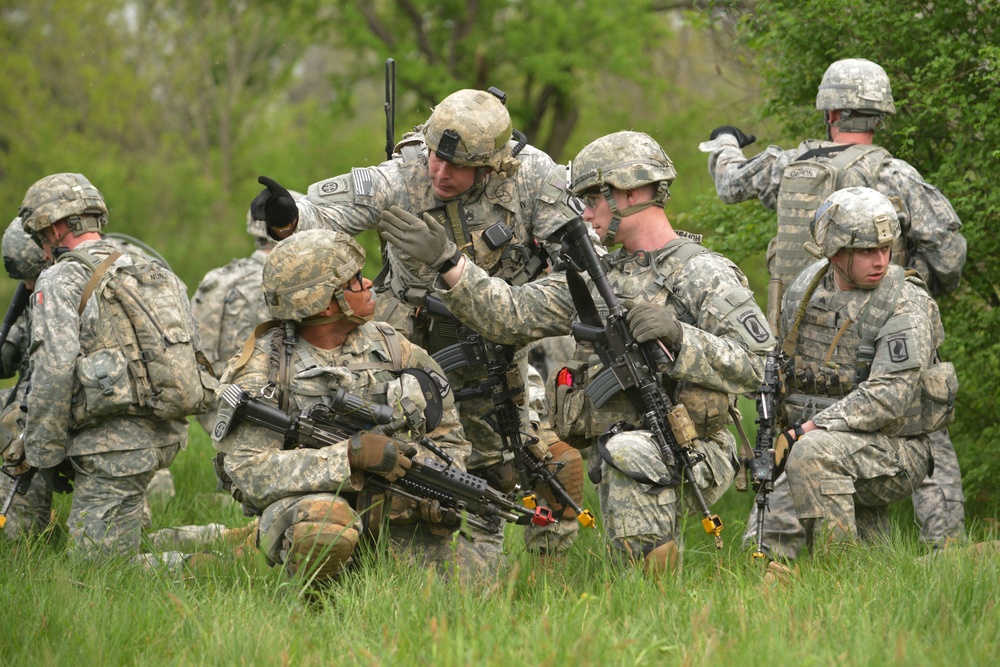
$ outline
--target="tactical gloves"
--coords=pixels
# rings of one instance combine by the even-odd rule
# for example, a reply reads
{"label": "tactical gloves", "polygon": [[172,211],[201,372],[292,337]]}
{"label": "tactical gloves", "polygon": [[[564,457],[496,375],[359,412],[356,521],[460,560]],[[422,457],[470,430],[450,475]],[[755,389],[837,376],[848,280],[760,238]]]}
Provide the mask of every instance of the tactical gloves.
{"label": "tactical gloves", "polygon": [[[548,446],[548,452],[551,456],[551,463],[562,464],[556,478],[562,485],[571,499],[579,505],[583,504],[584,485],[583,462],[580,451],[560,440]],[[556,497],[547,484],[540,482],[536,485],[536,492],[546,500],[548,505],[560,519],[571,520],[576,518],[576,512],[572,507],[563,505]]]}
{"label": "tactical gloves", "polygon": [[743,148],[752,144],[757,140],[754,134],[747,135],[738,128],[734,126],[719,126],[713,130],[710,135],[710,140],[716,139],[720,134],[729,134],[733,136],[737,139],[739,147]]}
{"label": "tactical gloves", "polygon": [[784,470],[788,455],[793,444],[805,433],[801,426],[797,426],[792,429],[784,431],[777,436],[774,441],[775,461],[775,478],[781,474]]}
{"label": "tactical gloves", "polygon": [[411,466],[411,462],[401,449],[399,442],[390,437],[377,433],[363,431],[352,435],[349,441],[348,461],[353,472],[368,472],[377,474],[392,482],[402,477]]}
{"label": "tactical gloves", "polygon": [[444,227],[430,215],[425,213],[421,219],[398,206],[393,206],[381,213],[378,227],[383,239],[405,253],[436,270],[445,271],[452,268],[460,255],[457,245],[450,239]]}
{"label": "tactical gloves", "polygon": [[637,341],[641,343],[657,339],[662,340],[671,350],[678,350],[681,346],[683,339],[683,330],[672,308],[655,304],[651,302],[639,301],[628,305],[627,321],[631,330]]}
{"label": "tactical gloves", "polygon": [[266,187],[264,188],[251,203],[250,211],[252,219],[264,221],[269,234],[285,231],[298,220],[298,209],[292,196],[288,190],[269,177],[259,175],[258,182]]}

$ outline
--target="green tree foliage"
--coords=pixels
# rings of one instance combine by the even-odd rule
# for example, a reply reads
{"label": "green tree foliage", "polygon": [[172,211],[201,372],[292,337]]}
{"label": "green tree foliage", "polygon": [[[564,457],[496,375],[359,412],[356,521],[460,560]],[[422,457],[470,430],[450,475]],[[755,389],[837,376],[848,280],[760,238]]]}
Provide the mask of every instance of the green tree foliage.
{"label": "green tree foliage", "polygon": [[[559,160],[577,122],[588,90],[586,79],[602,72],[656,88],[663,88],[660,82],[649,76],[652,50],[669,32],[651,0],[620,0],[613,9],[600,0],[574,0],[566,3],[547,0],[483,0],[475,3],[462,0],[353,0],[342,3],[339,16],[340,37],[349,47],[371,55],[391,56],[404,65],[399,68],[400,89],[415,92],[417,106],[425,110],[456,89],[498,87],[510,94],[508,104],[517,127],[525,132],[531,142]],[[358,73],[348,73],[342,81],[357,80]]]}
{"label": "green tree foliage", "polygon": [[[848,57],[864,57],[883,65],[891,79],[897,112],[875,138],[896,156],[911,163],[951,200],[962,221],[969,248],[962,289],[940,302],[948,336],[942,354],[956,363],[962,384],[958,402],[958,418],[951,430],[963,467],[967,495],[973,500],[994,504],[1000,499],[1000,461],[997,456],[1000,431],[995,395],[1000,382],[1000,344],[995,334],[1000,324],[1000,239],[991,227],[1000,212],[1000,192],[993,187],[1000,155],[1000,126],[995,119],[1000,103],[1000,4],[993,0],[944,0],[932,3],[916,0],[779,0],[751,3],[753,11],[737,14],[735,3],[718,3],[728,19],[737,16],[741,44],[755,54],[754,62],[766,84],[759,115],[779,121],[789,138],[822,137],[822,124],[814,107],[816,87],[829,62]],[[755,202],[736,207],[706,206],[706,215],[727,238],[724,250],[761,251],[770,235],[764,208]]]}

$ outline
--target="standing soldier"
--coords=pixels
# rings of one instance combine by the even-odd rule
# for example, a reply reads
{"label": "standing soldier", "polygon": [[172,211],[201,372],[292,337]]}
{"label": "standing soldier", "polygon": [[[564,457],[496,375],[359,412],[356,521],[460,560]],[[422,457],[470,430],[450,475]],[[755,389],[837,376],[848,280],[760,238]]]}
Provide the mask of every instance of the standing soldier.
{"label": "standing soldier", "polygon": [[[319,229],[303,231],[277,244],[264,263],[263,286],[272,321],[270,329],[258,330],[222,373],[219,396],[235,386],[292,417],[320,404],[330,405],[338,390],[345,390],[368,401],[391,407],[414,427],[413,440],[424,434],[463,467],[470,451],[455,410],[452,392],[437,363],[422,349],[410,343],[386,323],[371,321],[375,307],[371,281],[360,277],[366,254],[360,246],[345,233]],[[251,513],[260,513],[259,544],[271,564],[282,564],[291,575],[313,576],[318,584],[338,579],[348,567],[365,530],[379,529],[381,504],[365,489],[364,473],[380,475],[391,481],[401,477],[411,464],[403,452],[416,444],[367,430],[320,449],[302,448],[285,449],[284,435],[239,418],[230,404],[220,399],[219,419],[212,436],[233,490]],[[479,538],[473,541],[454,535],[426,501],[415,503],[394,497],[389,516],[389,537],[395,550],[449,569],[455,563],[465,575],[492,572],[500,563]],[[434,387],[425,386],[418,377],[428,378]]]}
{"label": "standing soldier", "polygon": [[780,434],[775,445],[778,467],[787,453],[786,475],[768,501],[779,517],[794,511],[810,551],[829,543],[872,538],[888,530],[887,506],[914,493],[931,466],[931,446],[927,435],[952,421],[957,382],[952,365],[938,363],[936,352],[944,337],[937,306],[918,278],[906,276],[903,268],[890,264],[891,248],[900,231],[895,208],[885,196],[869,188],[850,188],[833,193],[819,209],[812,242],[805,245],[818,260],[799,275],[784,294],[781,321],[782,350],[787,356],[782,400],[784,424],[792,427]]}
{"label": "standing soldier", "polygon": [[[248,209],[247,214],[247,231],[254,239],[256,248],[249,257],[233,259],[229,264],[209,271],[199,284],[191,301],[191,307],[199,328],[199,335],[206,356],[216,373],[220,372],[230,358],[237,352],[256,326],[270,318],[261,287],[261,277],[265,260],[275,243],[268,235],[264,222],[254,219]],[[197,418],[209,434],[214,423],[214,414],[210,411]],[[296,201],[303,196],[292,190],[291,195]]]}
{"label": "standing soldier", "polygon": [[[959,231],[961,223],[946,197],[936,188],[924,181],[916,169],[873,143],[875,131],[883,125],[887,114],[896,113],[889,78],[881,66],[865,59],[843,59],[830,65],[822,78],[816,98],[816,108],[823,111],[827,129],[827,141],[807,140],[795,149],[785,150],[773,145],[748,160],[741,150],[756,139],[733,126],[718,127],[700,148],[709,154],[709,170],[715,180],[718,194],[725,203],[738,203],[755,197],[777,213],[777,234],[768,247],[767,257],[770,276],[781,280],[785,288],[813,259],[802,247],[810,238],[810,227],[819,204],[833,191],[851,186],[872,187],[891,199],[900,217],[902,233],[892,250],[892,263],[916,270],[935,298],[956,289],[966,257],[966,241]],[[914,508],[921,526],[920,541],[940,547],[949,539],[965,540],[964,497],[958,460],[946,429],[931,435],[935,470],[913,495]],[[767,533],[781,532],[779,541],[790,547],[782,555],[792,558],[802,545],[802,532],[792,517],[774,517]],[[757,524],[752,513],[749,526]]]}
{"label": "standing soldier", "polygon": [[[559,246],[545,246],[548,239],[574,214],[564,168],[533,146],[512,140],[512,124],[501,91],[457,90],[435,107],[427,122],[403,138],[390,161],[312,184],[307,197],[296,203],[284,188],[264,176],[259,180],[268,187],[252,203],[254,218],[266,220],[270,234],[281,239],[297,229],[326,228],[354,235],[377,226],[380,214],[394,205],[416,214],[429,213],[439,220],[464,254],[494,275],[518,286],[543,272],[549,255],[554,257]],[[434,354],[459,340],[454,323],[427,310],[425,298],[434,292],[437,272],[390,246],[386,253],[383,282],[379,281],[376,318],[390,323],[407,338]],[[459,409],[466,435],[474,446],[468,469],[506,492],[515,482],[511,453],[501,451],[501,439],[483,417],[493,409],[492,401],[486,397],[460,401]],[[528,548],[538,552],[555,551],[570,543],[578,528],[574,521],[563,521],[540,530],[530,526],[525,532]],[[552,462],[564,464],[560,476],[567,488],[582,489],[582,478],[568,479],[570,472],[581,469],[578,452],[565,447]],[[458,388],[480,385],[486,377],[483,367],[453,371],[451,381]],[[522,378],[526,373],[524,355],[518,355]],[[440,261],[452,265],[457,255]]]}
{"label": "standing soldier", "polygon": [[[140,255],[122,254],[99,234],[109,216],[101,193],[81,173],[47,175],[28,189],[20,213],[24,228],[41,247],[47,259],[56,261],[39,276],[32,299],[29,369],[31,379],[24,439],[26,463],[37,468],[52,490],[68,490],[67,475],[75,478],[69,522],[70,548],[85,554],[137,551],[143,516],[144,491],[157,470],[167,467],[187,440],[187,415],[205,409],[211,384],[196,363],[197,335],[183,285],[170,271]],[[133,319],[142,310],[146,320]]]}
{"label": "standing soldier", "polygon": [[[628,323],[638,342],[659,341],[672,352],[674,360],[652,370],[671,399],[688,407],[697,435],[693,440],[693,479],[709,504],[718,499],[734,480],[736,460],[735,440],[725,427],[737,394],[755,390],[763,376],[763,360],[774,341],[741,271],[731,262],[674,231],[663,208],[676,173],[666,153],[650,136],[637,132],[618,132],[593,141],[578,154],[572,166],[572,190],[587,202],[583,216],[605,244],[620,243],[624,246],[601,259],[616,295],[629,306]],[[454,254],[455,245],[432,216],[417,217],[395,208],[382,216],[381,232],[397,250],[437,268],[449,289],[438,292],[453,312],[493,340],[520,345],[543,337],[568,333],[578,314],[564,273],[554,273],[522,286],[510,286],[462,257],[453,268],[436,261]],[[677,465],[667,465],[649,431],[623,429],[590,455],[592,478],[597,478],[605,529],[615,551],[655,572],[673,571],[679,564],[681,531],[678,525],[681,495]],[[608,426],[623,419],[636,426],[643,419],[620,394],[599,410],[589,403],[569,407],[578,397],[584,401],[588,369],[583,367],[564,389],[554,409],[565,433],[581,422],[597,437]],[[577,358],[587,360],[589,350],[581,349]]]}

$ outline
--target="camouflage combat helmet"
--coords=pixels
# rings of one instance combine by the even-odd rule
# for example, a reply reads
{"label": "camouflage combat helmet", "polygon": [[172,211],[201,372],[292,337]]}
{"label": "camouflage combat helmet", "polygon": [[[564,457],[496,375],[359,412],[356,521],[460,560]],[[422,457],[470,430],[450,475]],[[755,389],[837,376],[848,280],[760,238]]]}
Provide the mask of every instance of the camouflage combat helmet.
{"label": "camouflage combat helmet", "polygon": [[[621,218],[635,213],[654,204],[662,207],[669,198],[669,187],[677,175],[672,162],[660,145],[650,135],[633,131],[620,131],[600,138],[585,146],[571,163],[570,174],[570,189],[579,196],[598,190],[605,196],[612,213],[612,220],[607,235],[601,240],[606,246],[613,243]],[[611,192],[611,188],[622,190],[637,188],[649,184],[657,184],[657,190],[652,200],[640,203],[619,211]]]}
{"label": "camouflage combat helmet", "polygon": [[2,244],[3,262],[9,277],[16,280],[35,281],[48,263],[41,248],[23,228],[21,217],[15,217],[3,234]]}
{"label": "camouflage combat helmet", "polygon": [[890,247],[901,231],[896,210],[887,197],[873,189],[862,187],[852,187],[837,191],[830,195],[817,210],[812,230],[814,241],[805,243],[805,249],[818,258],[831,258],[841,249],[864,249]]}
{"label": "camouflage combat helmet", "polygon": [[360,322],[367,321],[356,317],[344,298],[343,286],[364,266],[365,253],[362,247],[347,234],[324,229],[313,229],[298,232],[276,244],[265,261],[262,279],[264,295],[269,311],[274,318],[315,324],[320,322],[311,318],[323,311],[335,297],[343,314],[324,321],[334,321],[342,317]]}
{"label": "camouflage combat helmet", "polygon": [[39,233],[60,220],[67,219],[71,228],[74,233],[99,232],[108,222],[108,211],[103,196],[83,174],[69,173],[60,173],[48,176],[38,181],[28,189],[19,212],[25,230],[37,241]]}
{"label": "camouflage combat helmet", "polygon": [[491,92],[471,89],[464,89],[451,94],[435,107],[423,129],[428,148],[441,160],[460,166],[489,167],[503,178],[512,177],[519,163],[511,154],[512,121],[502,100]]}
{"label": "camouflage combat helmet", "polygon": [[842,110],[842,119],[832,125],[845,132],[864,132],[873,131],[884,122],[885,115],[896,113],[889,78],[884,69],[876,63],[863,59],[844,59],[833,63],[827,69],[818,88],[816,108],[828,113],[835,110]]}
{"label": "camouflage combat helmet", "polygon": [[[250,209],[248,208],[246,219],[247,223],[247,233],[254,237],[257,242],[257,248],[266,245],[272,245],[275,241],[268,236],[265,221],[254,220]],[[303,193],[289,190],[294,201],[297,201],[304,197]]]}

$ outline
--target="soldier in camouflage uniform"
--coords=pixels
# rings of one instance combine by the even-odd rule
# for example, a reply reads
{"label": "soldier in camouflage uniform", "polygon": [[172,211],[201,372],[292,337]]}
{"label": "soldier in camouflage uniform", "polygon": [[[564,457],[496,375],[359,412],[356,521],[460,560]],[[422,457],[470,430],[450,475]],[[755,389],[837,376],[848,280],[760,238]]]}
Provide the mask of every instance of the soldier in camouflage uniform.
{"label": "soldier in camouflage uniform", "polygon": [[[139,414],[117,414],[86,425],[78,424],[71,409],[79,383],[76,374],[76,361],[100,335],[102,324],[96,299],[89,299],[81,314],[78,310],[91,273],[78,261],[57,261],[39,276],[31,302],[31,342],[29,360],[31,387],[26,399],[27,413],[24,439],[26,462],[38,468],[52,490],[66,489],[63,471],[68,467],[75,478],[69,524],[70,549],[89,555],[111,552],[133,552],[138,548],[143,516],[144,491],[158,469],[166,468],[186,441],[187,419],[165,420]],[[47,259],[59,257],[68,250],[83,250],[103,259],[117,250],[99,234],[107,221],[108,211],[100,192],[81,174],[55,174],[37,181],[26,193],[20,213],[25,230],[39,243]]]}
{"label": "soldier in camouflage uniform", "polygon": [[[915,492],[931,466],[931,447],[927,432],[940,427],[927,418],[928,396],[934,394],[925,378],[928,369],[945,372],[949,365],[937,365],[936,352],[944,337],[937,306],[918,278],[905,276],[903,268],[890,264],[891,247],[900,230],[895,209],[885,196],[870,188],[849,188],[830,195],[818,212],[813,241],[806,248],[820,260],[801,273],[784,294],[781,322],[782,348],[789,359],[783,371],[783,422],[795,427],[780,434],[775,445],[778,468],[787,453],[786,475],[780,477],[769,499],[772,512],[783,520],[793,510],[811,550],[825,543],[871,538],[888,530],[886,506]],[[773,534],[767,518],[765,525],[765,543],[772,557],[793,557],[800,547],[797,539],[789,544],[782,533]],[[941,403],[953,409],[953,394]]]}
{"label": "soldier in camouflage uniform", "polygon": [[[756,389],[763,375],[764,355],[775,343],[741,271],[731,262],[673,231],[663,207],[676,172],[666,153],[650,136],[637,132],[619,132],[597,139],[582,150],[573,162],[572,191],[586,199],[585,218],[605,244],[620,242],[624,247],[604,257],[608,277],[617,295],[629,306],[629,323],[639,341],[659,340],[674,353],[675,360],[667,365],[661,379],[673,399],[688,405],[699,434],[693,447],[705,458],[693,467],[694,478],[710,504],[720,497],[735,477],[735,440],[725,427],[736,394]],[[607,441],[606,456],[591,451],[591,460],[599,469],[601,510],[612,548],[656,572],[670,571],[679,564],[681,531],[678,522],[682,489],[672,485],[651,494],[649,485],[635,481],[629,474],[640,473],[651,479],[673,478],[676,470],[668,469],[648,431],[636,430],[616,434]],[[511,286],[462,258],[456,266],[441,273],[448,290],[438,291],[451,309],[492,339],[511,344],[523,344],[542,337],[567,334],[577,314],[564,274],[552,274],[523,286]],[[454,246],[435,219],[426,215],[422,220],[384,218],[380,228],[385,238],[400,250],[429,264],[454,252]],[[608,425],[622,418],[641,425],[641,418],[620,395],[607,404],[603,422]]]}
{"label": "soldier in camouflage uniform", "polygon": [[[471,449],[464,437],[450,388],[438,364],[422,349],[406,340],[386,323],[373,321],[372,282],[360,276],[365,256],[363,249],[345,233],[319,229],[302,231],[277,244],[264,263],[263,286],[272,320],[268,329],[261,326],[222,373],[219,395],[232,385],[266,398],[287,414],[296,414],[318,403],[329,402],[339,388],[368,400],[392,407],[411,424],[414,439],[423,432],[463,467]],[[212,438],[221,455],[223,479],[250,511],[260,512],[259,545],[271,564],[283,564],[288,573],[315,577],[318,582],[337,580],[349,565],[365,530],[379,529],[381,505],[364,486],[364,473],[380,475],[394,481],[411,465],[403,450],[413,450],[415,443],[365,430],[342,442],[319,449],[283,449],[283,435],[233,417],[233,407],[220,400],[219,418]],[[430,505],[394,498],[389,515],[388,536],[395,551],[447,570],[457,566],[464,575],[490,572],[498,566],[497,555],[483,542],[453,535]],[[407,369],[418,369],[433,379],[440,401],[436,417],[433,398]]]}
{"label": "soldier in camouflage uniform", "polygon": [[[20,436],[24,429],[24,414],[21,409],[28,385],[28,354],[30,335],[30,313],[27,306],[12,326],[0,352],[0,377],[10,378],[17,374],[18,380],[15,386],[0,392],[0,437],[0,449],[4,457],[4,470],[13,476],[27,472],[23,442]],[[20,217],[15,217],[4,233],[2,242],[4,266],[11,279],[23,281],[29,290],[33,290],[35,282],[42,271],[48,264],[41,249],[23,229]],[[52,494],[42,477],[35,474],[25,495],[16,494],[3,530],[6,537],[14,539],[31,532],[40,532],[48,525],[51,512]],[[0,479],[0,497],[6,498],[16,481],[4,474]]]}
{"label": "soldier in camouflage uniform", "polygon": [[[773,145],[748,160],[741,150],[754,139],[731,125],[714,129],[710,141],[700,145],[701,151],[709,153],[709,170],[715,180],[719,197],[726,203],[737,203],[756,197],[768,208],[781,210],[784,205],[795,209],[795,193],[782,194],[782,182],[790,163],[832,160],[836,150],[850,144],[873,146],[875,131],[895,109],[888,77],[880,66],[864,59],[845,59],[830,64],[819,87],[815,106],[825,114],[828,141],[808,140],[795,149],[785,150]],[[861,160],[857,166],[867,172],[865,185],[880,191],[895,204],[902,219],[902,232],[891,255],[894,264],[915,269],[936,298],[957,288],[966,257],[966,241],[959,231],[961,223],[949,201],[939,190],[926,182],[914,167],[883,150]],[[934,471],[913,495],[914,509],[921,527],[920,540],[939,548],[949,539],[965,540],[964,500],[959,463],[946,429],[931,435],[935,465]],[[768,248],[768,264],[772,277],[781,277],[787,285],[795,274],[811,262],[799,243],[793,248],[778,247],[777,237]],[[792,515],[770,521],[776,527],[787,525],[783,542],[802,544],[802,534]],[[793,262],[794,269],[780,269],[778,256],[803,257]],[[799,232],[808,238],[807,228]],[[750,527],[757,522],[751,516]]]}
{"label": "soldier in camouflage uniform", "polygon": [[[247,232],[254,238],[256,249],[249,257],[233,259],[229,264],[209,271],[199,284],[191,301],[192,311],[197,321],[205,355],[218,374],[229,359],[237,352],[256,326],[270,318],[261,287],[261,276],[265,259],[275,243],[268,235],[264,222],[254,219],[247,210]],[[214,411],[198,416],[199,423],[210,433],[215,419]],[[296,201],[302,197],[301,193],[290,191]]]}
{"label": "soldier in camouflage uniform", "polygon": [[[254,217],[266,220],[270,234],[280,239],[296,229],[328,228],[354,235],[376,227],[381,213],[394,206],[417,215],[427,212],[440,219],[464,254],[492,274],[517,285],[529,281],[545,268],[547,256],[555,257],[559,246],[546,246],[547,241],[574,213],[566,186],[566,170],[533,146],[512,141],[512,123],[502,99],[491,91],[459,90],[437,104],[427,122],[402,138],[392,159],[375,167],[361,168],[311,185],[306,198],[295,203],[272,179],[260,178],[267,187],[254,202]],[[387,321],[405,336],[433,354],[458,341],[454,325],[425,309],[424,298],[433,291],[436,271],[414,261],[409,255],[389,246],[385,252],[384,281],[379,280],[376,319]],[[512,454],[501,452],[501,439],[482,417],[494,407],[488,397],[460,401],[459,410],[467,438],[474,444],[469,470],[490,480],[498,489],[509,490],[515,478],[511,466]],[[563,521],[538,531],[530,529],[525,539],[530,550],[551,552],[554,545],[546,544],[545,534],[554,533],[557,544],[570,544],[578,526],[572,521]],[[468,368],[453,372],[450,378],[456,388],[477,385],[485,378],[482,368]],[[578,468],[578,453],[568,449],[565,471]],[[582,479],[566,480],[566,487],[582,488]],[[523,357],[519,357],[523,376],[526,370]]]}

